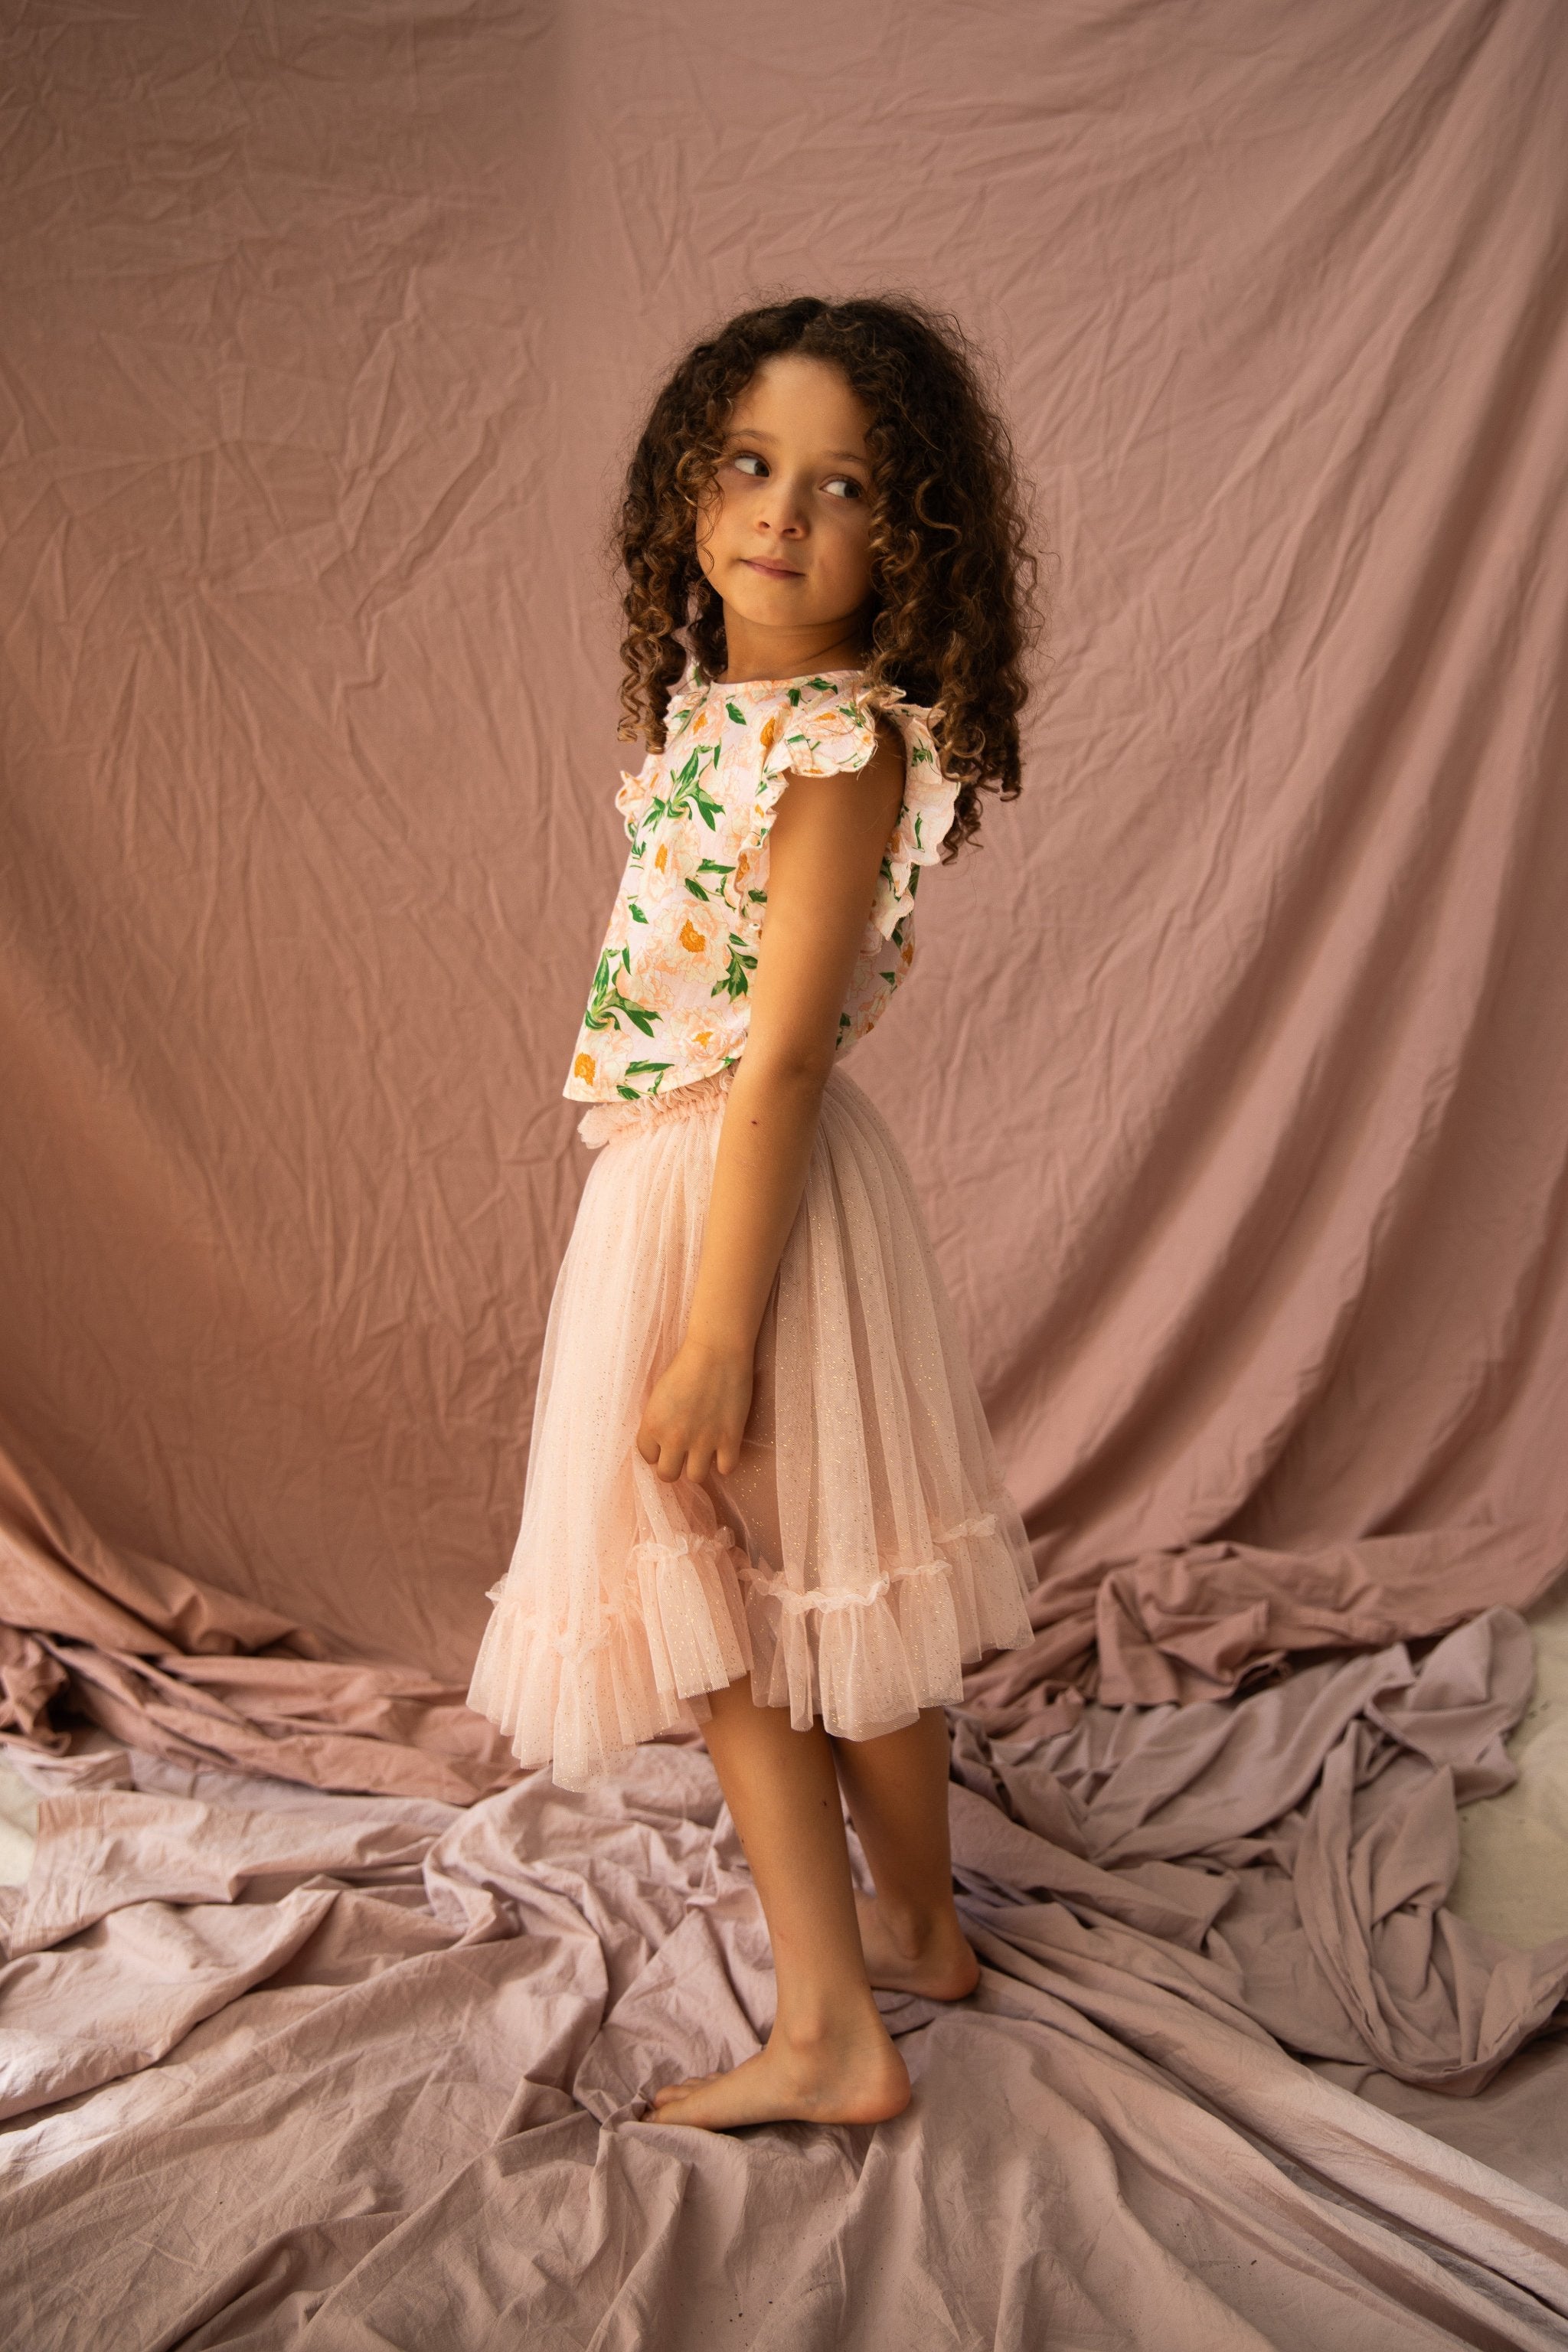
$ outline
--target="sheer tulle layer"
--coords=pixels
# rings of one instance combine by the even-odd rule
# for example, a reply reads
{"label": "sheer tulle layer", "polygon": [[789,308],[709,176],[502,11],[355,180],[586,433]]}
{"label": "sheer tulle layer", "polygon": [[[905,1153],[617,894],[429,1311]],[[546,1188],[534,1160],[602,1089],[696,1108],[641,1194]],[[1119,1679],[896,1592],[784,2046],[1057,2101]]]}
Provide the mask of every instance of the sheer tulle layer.
{"label": "sheer tulle layer", "polygon": [[804,1195],[758,1339],[756,1392],[737,1471],[701,1485],[661,1483],[634,1446],[647,1391],[680,1341],[695,1276],[730,1071],[637,1104],[593,1106],[579,1130],[598,1150],[561,1269],[547,1325],[521,1528],[476,1661],[468,1703],[508,1732],[521,1764],[550,1767],[559,1786],[586,1788],[645,1739],[710,1717],[709,1693],[750,1672],[754,1698],[843,1738],[864,1738],[911,1723],[921,1707],[962,1699],[962,1665],[1032,1638],[1025,1603],[1036,1577],[1017,1509],[1003,1484],[973,1382],[901,1154],[879,1112],[842,1068],[829,1076]]}

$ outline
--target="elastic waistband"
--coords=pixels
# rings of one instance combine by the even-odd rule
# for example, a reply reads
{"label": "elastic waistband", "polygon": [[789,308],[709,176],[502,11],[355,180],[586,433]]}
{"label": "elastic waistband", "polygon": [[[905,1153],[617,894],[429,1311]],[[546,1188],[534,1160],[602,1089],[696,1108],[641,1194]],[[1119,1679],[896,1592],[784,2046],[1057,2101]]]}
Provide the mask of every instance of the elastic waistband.
{"label": "elastic waistband", "polygon": [[643,1132],[665,1120],[721,1111],[736,1065],[731,1065],[699,1079],[681,1085],[668,1092],[593,1104],[577,1122],[577,1133],[589,1149],[596,1149],[625,1134]]}

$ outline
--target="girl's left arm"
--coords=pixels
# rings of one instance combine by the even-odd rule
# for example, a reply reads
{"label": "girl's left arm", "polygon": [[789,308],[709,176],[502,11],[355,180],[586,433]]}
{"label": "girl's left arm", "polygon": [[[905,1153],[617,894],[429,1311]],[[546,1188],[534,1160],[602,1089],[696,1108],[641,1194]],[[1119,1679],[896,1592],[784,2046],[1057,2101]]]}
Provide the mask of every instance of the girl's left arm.
{"label": "girl's left arm", "polygon": [[861,770],[822,776],[790,776],[769,833],[768,900],[751,989],[747,1040],[728,1093],[693,1299],[682,1344],[650,1391],[637,1437],[637,1450],[666,1482],[734,1471],[751,1404],[756,1340],[770,1291],[804,1189],[824,1087],[834,1063],[838,1019],[874,898],[882,858],[903,805],[904,751],[901,738],[884,723],[873,758]]}

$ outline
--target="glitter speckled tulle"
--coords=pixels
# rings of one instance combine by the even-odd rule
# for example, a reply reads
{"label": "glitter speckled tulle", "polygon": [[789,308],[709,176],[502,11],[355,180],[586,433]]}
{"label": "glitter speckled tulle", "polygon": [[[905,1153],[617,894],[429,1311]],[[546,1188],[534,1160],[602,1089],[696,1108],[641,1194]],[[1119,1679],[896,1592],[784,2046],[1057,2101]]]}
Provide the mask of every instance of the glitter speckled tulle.
{"label": "glitter speckled tulle", "polygon": [[756,1393],[740,1464],[730,1477],[663,1485],[633,1443],[648,1387],[679,1343],[695,1275],[730,1071],[637,1103],[594,1105],[578,1129],[598,1150],[559,1275],[546,1332],[521,1529],[475,1664],[468,1704],[510,1734],[517,1760],[582,1790],[659,1731],[708,1720],[708,1694],[750,1671],[754,1698],[844,1738],[862,1738],[910,1723],[921,1706],[962,1699],[961,1665],[1032,1638],[1025,1603],[1036,1578],[1017,1508],[1003,1485],[971,1373],[898,1145],[863,1090],[839,1067],[829,1076],[803,1200],[759,1336]]}

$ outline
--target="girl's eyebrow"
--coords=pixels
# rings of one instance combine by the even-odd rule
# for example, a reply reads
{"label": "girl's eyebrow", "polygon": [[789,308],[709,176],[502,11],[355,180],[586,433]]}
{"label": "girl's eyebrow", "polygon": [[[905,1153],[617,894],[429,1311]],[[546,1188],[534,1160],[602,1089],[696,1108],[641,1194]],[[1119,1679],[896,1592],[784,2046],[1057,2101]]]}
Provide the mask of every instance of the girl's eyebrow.
{"label": "girl's eyebrow", "polygon": [[[775,441],[778,437],[757,428],[747,426],[733,426],[726,434],[726,440],[745,439],[763,441]],[[862,466],[868,466],[869,460],[861,455],[842,450],[829,450],[823,453],[826,457],[837,459]]]}

